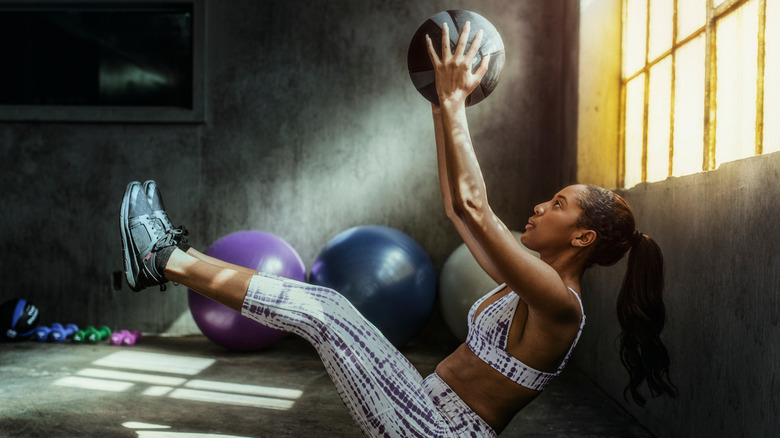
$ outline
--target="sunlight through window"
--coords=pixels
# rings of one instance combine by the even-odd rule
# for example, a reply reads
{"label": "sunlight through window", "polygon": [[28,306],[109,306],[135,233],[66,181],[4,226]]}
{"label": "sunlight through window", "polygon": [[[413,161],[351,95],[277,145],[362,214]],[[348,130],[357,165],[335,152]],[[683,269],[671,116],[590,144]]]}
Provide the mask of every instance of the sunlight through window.
{"label": "sunlight through window", "polygon": [[193,375],[198,374],[206,368],[212,365],[216,361],[212,359],[143,352],[127,351],[115,353],[95,361],[93,364],[105,367],[131,369],[136,370],[151,371],[175,374]]}
{"label": "sunlight through window", "polygon": [[[132,429],[136,431],[138,438],[249,438],[240,436],[220,434],[185,432],[177,432],[170,430],[171,426],[130,421],[122,424],[122,426],[128,429]],[[165,430],[158,430],[160,429],[167,429]]]}
{"label": "sunlight through window", "polygon": [[626,25],[624,29],[624,76],[628,77],[639,69],[641,69],[645,62],[645,53],[647,22],[647,15],[646,0],[626,0]]}
{"label": "sunlight through window", "polygon": [[180,432],[158,431],[153,431],[143,430],[138,432],[137,430],[138,438],[249,438],[240,436],[219,434],[202,433]]}
{"label": "sunlight through window", "polygon": [[648,57],[650,61],[656,59],[672,47],[673,30],[672,28],[674,24],[673,15],[674,8],[673,0],[654,0],[650,2],[649,28],[649,42],[648,40],[649,50]]}
{"label": "sunlight through window", "polygon": [[766,7],[765,50],[764,101],[763,134],[763,153],[768,153],[780,151],[780,26],[780,1],[768,1]]}
{"label": "sunlight through window", "polygon": [[134,373],[110,370],[88,368],[79,371],[75,374],[82,376],[107,379],[111,379],[145,383],[156,385],[162,385],[177,386],[185,383],[186,379],[177,377],[163,376]]}
{"label": "sunlight through window", "polygon": [[717,107],[715,149],[716,153],[716,166],[722,163],[755,155],[757,48],[757,0],[751,0],[744,6],[723,18],[717,25]]}
{"label": "sunlight through window", "polygon": [[642,181],[643,130],[644,108],[644,74],[629,82],[627,88],[625,126],[625,164],[626,162],[625,175],[626,185],[632,186]]}
{"label": "sunlight through window", "polygon": [[677,41],[681,41],[691,35],[696,31],[704,26],[706,21],[706,0],[685,0],[683,1],[677,0],[677,19],[678,17],[677,28],[678,36]]}
{"label": "sunlight through window", "polygon": [[[234,405],[277,410],[287,410],[293,408],[295,401],[303,395],[302,390],[275,387],[179,377],[170,374],[186,375],[190,377],[200,373],[214,364],[217,360],[206,358],[131,351],[124,351],[111,354],[94,361],[91,367],[77,371],[73,376],[64,377],[54,382],[54,385],[81,389],[116,392],[123,392],[138,386],[140,394],[151,397],[165,397],[173,399]],[[137,371],[144,371],[156,373],[152,374]]]}
{"label": "sunlight through window", "polygon": [[675,61],[676,66],[673,150],[673,175],[678,176],[690,174],[702,171],[704,160],[704,140],[703,124],[704,118],[705,44],[704,35],[700,35],[690,43],[680,48]]}
{"label": "sunlight through window", "polygon": [[243,384],[238,384],[194,379],[187,382],[184,386],[190,388],[226,392],[247,394],[261,396],[281,398],[294,400],[302,396],[303,392],[298,390]]}
{"label": "sunlight through window", "polygon": [[134,384],[129,382],[118,381],[101,379],[97,379],[71,376],[72,377],[64,377],[52,383],[57,386],[61,386],[84,389],[104,391],[115,392],[123,392],[134,386]]}
{"label": "sunlight through window", "polygon": [[651,182],[715,169],[723,163],[780,150],[780,64],[780,1],[754,0],[711,1],[707,0],[623,0],[623,115],[621,119],[623,158],[621,173],[623,187],[631,187],[641,182]]}
{"label": "sunlight through window", "polygon": [[289,410],[294,405],[294,401],[287,400],[227,393],[180,388],[175,390],[168,395],[169,398],[185,400],[196,401],[244,406],[280,410]]}
{"label": "sunlight through window", "polygon": [[133,429],[169,429],[171,426],[147,423],[141,422],[126,422],[122,424],[123,427]]}
{"label": "sunlight through window", "polygon": [[667,57],[650,69],[650,78],[648,112],[647,141],[647,153],[646,164],[647,172],[646,181],[658,181],[667,178],[668,174],[670,129],[671,87],[671,58]]}
{"label": "sunlight through window", "polygon": [[152,386],[143,391],[143,395],[155,397],[163,397],[168,395],[174,388],[169,386]]}

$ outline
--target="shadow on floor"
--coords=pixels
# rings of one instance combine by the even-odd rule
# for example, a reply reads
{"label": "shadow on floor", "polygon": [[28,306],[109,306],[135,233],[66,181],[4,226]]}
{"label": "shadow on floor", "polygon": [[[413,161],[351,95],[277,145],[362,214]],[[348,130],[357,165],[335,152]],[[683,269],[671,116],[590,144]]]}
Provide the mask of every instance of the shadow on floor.
{"label": "shadow on floor", "polygon": [[[137,437],[141,438],[274,437],[361,437],[360,431],[354,424],[312,347],[299,338],[289,337],[264,352],[233,353],[199,336],[179,338],[150,337],[131,347],[117,347],[106,344],[86,345],[25,342],[0,345],[0,437]],[[578,370],[570,367],[536,400],[519,414],[501,436],[506,437],[648,437],[653,436],[625,413]],[[412,345],[402,350],[423,375],[432,372],[438,362],[449,353],[450,348]]]}

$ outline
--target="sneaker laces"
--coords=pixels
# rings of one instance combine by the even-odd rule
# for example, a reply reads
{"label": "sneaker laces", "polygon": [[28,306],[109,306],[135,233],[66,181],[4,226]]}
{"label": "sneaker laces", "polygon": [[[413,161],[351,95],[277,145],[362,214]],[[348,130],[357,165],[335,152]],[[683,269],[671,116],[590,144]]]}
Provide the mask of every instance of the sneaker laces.
{"label": "sneaker laces", "polygon": [[165,237],[165,227],[163,223],[160,219],[153,216],[146,216],[146,221],[148,224],[148,228],[152,235],[149,237],[156,242]]}
{"label": "sneaker laces", "polygon": [[168,232],[156,240],[150,252],[156,252],[162,249],[167,247],[176,245],[178,243],[173,233],[172,232]]}
{"label": "sneaker laces", "polygon": [[173,237],[177,244],[183,242],[187,243],[187,236],[189,235],[189,231],[183,226],[179,226],[178,228],[173,228],[169,231],[172,233]]}
{"label": "sneaker laces", "polygon": [[161,249],[172,245],[176,245],[181,242],[186,242],[186,236],[190,233],[182,226],[178,228],[173,228],[166,231],[165,227],[158,221],[152,221],[151,226],[151,231],[155,234],[151,237],[155,242],[150,252],[155,252]]}

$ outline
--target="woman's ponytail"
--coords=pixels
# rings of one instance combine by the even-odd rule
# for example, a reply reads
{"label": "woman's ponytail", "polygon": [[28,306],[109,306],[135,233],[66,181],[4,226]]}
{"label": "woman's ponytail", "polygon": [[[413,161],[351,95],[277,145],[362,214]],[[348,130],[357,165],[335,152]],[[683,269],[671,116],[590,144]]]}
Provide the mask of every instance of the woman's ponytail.
{"label": "woman's ponytail", "polygon": [[637,231],[631,238],[627,269],[617,301],[617,314],[622,331],[620,335],[620,357],[631,378],[623,394],[630,392],[633,400],[642,407],[645,403],[645,398],[639,393],[638,388],[643,381],[646,381],[653,397],[665,394],[675,398],[678,390],[669,379],[669,353],[659,337],[665,323],[665,308],[663,300],[664,279],[663,274],[663,256],[659,247],[652,238]]}
{"label": "woman's ponytail", "polygon": [[586,268],[596,264],[603,266],[613,266],[629,251],[627,269],[617,301],[617,314],[622,331],[620,335],[620,357],[631,378],[624,394],[630,392],[634,401],[643,406],[646,400],[637,389],[646,380],[652,396],[667,394],[675,398],[678,389],[669,381],[669,353],[659,337],[665,323],[665,308],[663,300],[663,254],[653,239],[637,231],[633,213],[623,198],[611,191],[591,185],[586,187],[579,201],[583,212],[577,226],[595,231],[598,237],[590,249],[585,264]]}

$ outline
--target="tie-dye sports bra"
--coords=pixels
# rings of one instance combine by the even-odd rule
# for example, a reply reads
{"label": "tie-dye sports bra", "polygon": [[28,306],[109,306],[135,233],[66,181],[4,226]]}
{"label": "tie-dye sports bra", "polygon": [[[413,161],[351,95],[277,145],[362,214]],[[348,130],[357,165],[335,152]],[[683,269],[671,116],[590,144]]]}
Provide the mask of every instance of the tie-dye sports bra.
{"label": "tie-dye sports bra", "polygon": [[468,323],[469,329],[466,343],[469,347],[479,358],[511,380],[527,388],[538,391],[543,390],[553,378],[559,375],[570,358],[571,354],[579,339],[585,324],[584,308],[578,295],[570,287],[569,289],[578,299],[582,312],[582,319],[577,335],[564,359],[555,373],[548,373],[537,370],[525,364],[507,352],[507,338],[515,311],[520,300],[519,296],[512,291],[486,307],[477,317],[475,322],[474,315],[481,304],[488,298],[505,287],[504,283],[484,296],[473,304],[468,315]]}

